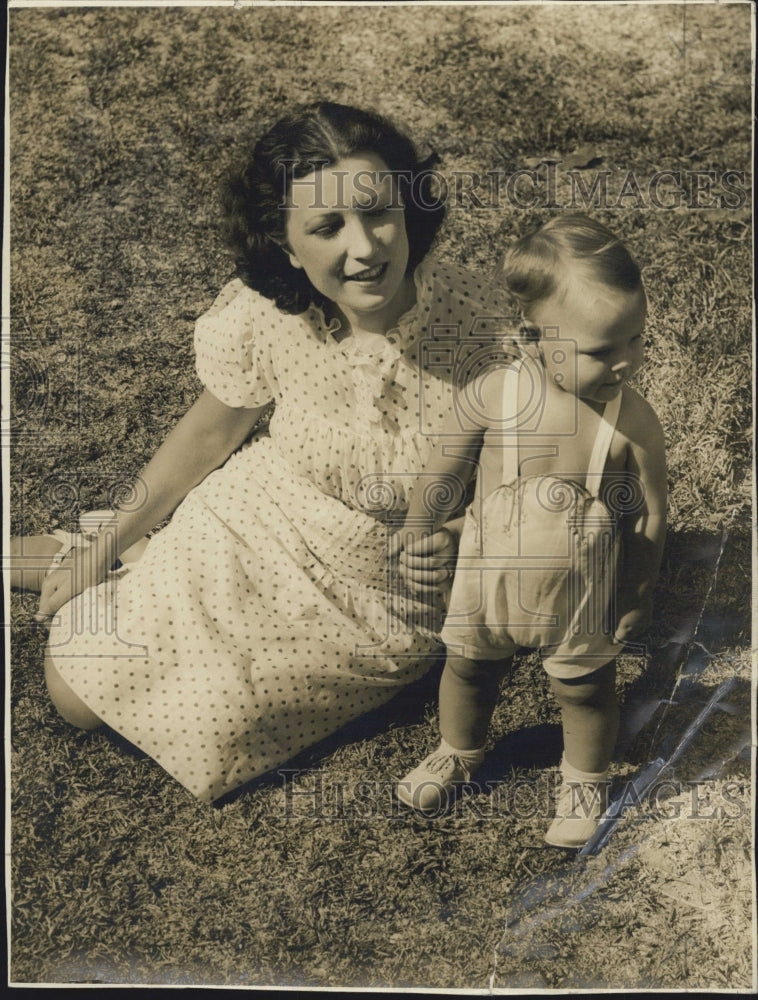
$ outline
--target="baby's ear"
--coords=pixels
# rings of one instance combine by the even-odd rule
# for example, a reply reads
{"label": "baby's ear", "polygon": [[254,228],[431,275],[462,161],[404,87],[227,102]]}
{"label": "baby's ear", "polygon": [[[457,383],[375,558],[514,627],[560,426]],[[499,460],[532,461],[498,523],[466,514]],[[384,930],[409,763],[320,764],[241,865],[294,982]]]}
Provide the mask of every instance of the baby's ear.
{"label": "baby's ear", "polygon": [[517,332],[510,331],[502,335],[500,342],[501,349],[506,358],[511,359],[516,359],[521,356],[523,344],[522,340]]}
{"label": "baby's ear", "polygon": [[544,362],[538,341],[524,340],[519,340],[517,343],[518,356],[524,358],[530,358],[535,361],[542,363]]}

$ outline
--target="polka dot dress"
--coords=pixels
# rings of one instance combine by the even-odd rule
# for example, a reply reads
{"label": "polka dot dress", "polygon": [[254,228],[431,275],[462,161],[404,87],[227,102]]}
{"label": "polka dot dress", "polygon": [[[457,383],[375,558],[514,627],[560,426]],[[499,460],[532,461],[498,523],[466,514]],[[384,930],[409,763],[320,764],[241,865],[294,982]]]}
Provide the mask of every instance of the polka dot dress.
{"label": "polka dot dress", "polygon": [[417,303],[387,335],[340,336],[315,306],[299,316],[288,315],[239,281],[230,282],[195,327],[197,371],[206,388],[228,406],[256,407],[276,402],[268,431],[257,435],[185,497],[166,528],[154,535],[140,561],[64,606],[51,633],[50,652],[63,679],[102,720],[152,757],[197,797],[209,802],[273,768],[389,698],[425,672],[439,654],[440,612],[404,597],[387,561],[387,538],[401,524],[410,491],[429,452],[430,439],[452,402],[454,384],[468,379],[499,344],[508,308],[482,282],[462,270],[427,259],[415,272]]}

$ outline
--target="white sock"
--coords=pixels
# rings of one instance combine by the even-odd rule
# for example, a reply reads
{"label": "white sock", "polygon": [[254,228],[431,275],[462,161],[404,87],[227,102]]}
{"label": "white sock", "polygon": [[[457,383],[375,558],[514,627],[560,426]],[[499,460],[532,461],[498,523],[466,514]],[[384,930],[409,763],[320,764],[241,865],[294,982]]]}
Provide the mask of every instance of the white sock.
{"label": "white sock", "polygon": [[599,783],[605,781],[608,775],[608,769],[601,772],[585,772],[578,769],[568,761],[564,753],[562,758],[561,767],[561,771],[563,775],[569,782],[592,783]]}
{"label": "white sock", "polygon": [[470,769],[478,766],[483,762],[485,755],[485,751],[484,747],[472,749],[464,750],[452,747],[443,737],[440,742],[439,750],[448,755],[456,756]]}

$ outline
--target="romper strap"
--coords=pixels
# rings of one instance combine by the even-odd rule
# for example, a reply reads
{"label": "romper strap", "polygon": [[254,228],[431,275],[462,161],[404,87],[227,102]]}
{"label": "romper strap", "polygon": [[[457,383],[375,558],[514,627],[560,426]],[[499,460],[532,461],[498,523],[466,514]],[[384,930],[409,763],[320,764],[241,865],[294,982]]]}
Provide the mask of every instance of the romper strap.
{"label": "romper strap", "polygon": [[502,454],[503,468],[502,483],[509,484],[519,478],[519,429],[518,425],[519,411],[519,377],[524,359],[520,359],[509,365],[505,373],[503,384],[502,411]]}
{"label": "romper strap", "polygon": [[600,421],[593,448],[586,478],[586,488],[593,496],[597,496],[599,492],[610,446],[615,430],[620,409],[623,392],[619,391],[617,395],[605,405]]}

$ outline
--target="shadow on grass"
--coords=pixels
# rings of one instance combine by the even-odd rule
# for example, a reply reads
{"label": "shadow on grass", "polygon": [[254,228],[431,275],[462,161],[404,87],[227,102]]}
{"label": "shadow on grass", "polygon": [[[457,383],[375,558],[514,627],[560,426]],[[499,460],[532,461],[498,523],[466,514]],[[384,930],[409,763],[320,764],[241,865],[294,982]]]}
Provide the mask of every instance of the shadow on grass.
{"label": "shadow on grass", "polygon": [[543,769],[555,766],[560,762],[563,746],[562,727],[558,724],[543,723],[535,726],[529,726],[507,734],[499,740],[488,754],[485,762],[477,775],[482,781],[493,780],[506,774],[512,769],[519,770]]}
{"label": "shadow on grass", "polygon": [[[655,742],[657,730],[661,731],[661,743],[649,749],[656,756],[665,755],[669,743],[682,733],[673,720],[687,706],[680,725],[686,726],[720,682],[746,668],[739,650],[750,648],[751,541],[749,533],[741,524],[722,534],[694,532],[672,533],[668,539],[656,604],[657,612],[647,665],[623,693],[621,729],[616,756],[632,757],[639,764],[640,742],[647,736]],[[729,701],[742,702],[750,681],[744,680],[736,685]],[[751,713],[749,695],[741,710],[748,726]],[[679,708],[679,713],[670,712],[664,727],[660,719],[667,706]]]}

